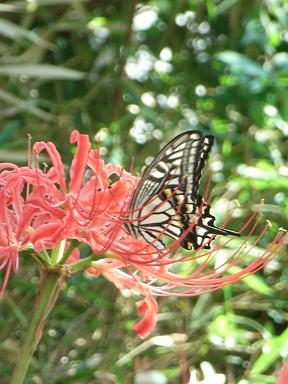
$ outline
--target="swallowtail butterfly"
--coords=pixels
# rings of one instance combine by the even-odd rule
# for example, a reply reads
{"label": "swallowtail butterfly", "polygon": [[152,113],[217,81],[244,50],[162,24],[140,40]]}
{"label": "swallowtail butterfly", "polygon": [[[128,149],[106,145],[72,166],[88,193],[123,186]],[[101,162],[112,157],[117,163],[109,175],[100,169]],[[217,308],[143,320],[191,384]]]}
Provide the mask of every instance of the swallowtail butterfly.
{"label": "swallowtail butterfly", "polygon": [[130,213],[125,228],[128,234],[137,238],[142,238],[159,250],[163,250],[166,246],[161,239],[164,235],[176,240],[181,238],[181,246],[186,249],[210,248],[210,243],[216,235],[222,235],[241,236],[237,232],[217,227],[215,223],[215,218],[210,212],[210,207],[198,192],[201,174],[214,140],[213,135],[204,135],[199,131],[194,130],[185,132],[177,136],[164,147],[144,173],[134,193],[130,206]]}

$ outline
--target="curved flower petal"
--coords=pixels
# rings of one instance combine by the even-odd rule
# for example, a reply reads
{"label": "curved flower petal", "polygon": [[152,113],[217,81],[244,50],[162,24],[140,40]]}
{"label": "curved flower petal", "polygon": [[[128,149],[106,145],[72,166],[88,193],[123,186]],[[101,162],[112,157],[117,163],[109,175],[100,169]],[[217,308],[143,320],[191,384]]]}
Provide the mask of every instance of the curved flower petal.
{"label": "curved flower petal", "polygon": [[47,142],[38,142],[34,144],[33,149],[38,155],[44,148],[47,152],[50,158],[53,165],[53,166],[49,171],[47,176],[59,184],[62,192],[66,194],[65,178],[64,173],[64,169],[61,157],[54,144],[50,142],[46,143]]}
{"label": "curved flower petal", "polygon": [[143,338],[150,334],[153,330],[155,327],[157,320],[158,305],[156,301],[149,292],[144,299],[136,303],[138,310],[139,313],[144,315],[143,319],[133,326],[133,330],[141,337]]}
{"label": "curved flower petal", "polygon": [[281,370],[278,378],[277,384],[287,384],[288,382],[288,364],[287,362]]}
{"label": "curved flower petal", "polygon": [[73,143],[77,142],[78,146],[71,165],[70,172],[70,179],[69,192],[76,195],[78,194],[82,185],[87,164],[90,147],[90,143],[88,135],[82,134],[75,130],[71,134],[70,138],[70,142]]}
{"label": "curved flower petal", "polygon": [[33,244],[35,250],[39,251],[45,249],[50,249],[52,248],[65,238],[65,228],[57,223],[46,223],[48,224],[43,224],[33,231],[30,236],[30,240]]}

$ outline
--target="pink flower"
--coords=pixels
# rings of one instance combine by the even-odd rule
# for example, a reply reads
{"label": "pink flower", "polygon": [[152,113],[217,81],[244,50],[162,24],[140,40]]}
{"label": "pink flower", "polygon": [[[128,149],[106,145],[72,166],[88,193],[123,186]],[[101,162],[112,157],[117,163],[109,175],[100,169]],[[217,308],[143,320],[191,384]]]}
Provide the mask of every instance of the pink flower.
{"label": "pink flower", "polygon": [[[72,144],[77,143],[77,148],[70,169],[68,182],[66,179],[60,154],[52,143],[39,142],[34,145],[33,150],[36,158],[42,151],[46,151],[51,161],[51,166],[48,171],[29,167],[18,167],[12,164],[0,164],[0,269],[6,269],[1,292],[5,290],[11,270],[16,272],[18,267],[18,255],[21,250],[31,248],[48,267],[56,262],[50,259],[52,249],[63,241],[68,241],[68,247],[72,240],[87,243],[93,251],[94,259],[87,271],[96,277],[103,276],[122,290],[126,289],[145,298],[137,302],[138,311],[144,317],[133,329],[142,337],[146,336],[155,328],[158,306],[153,296],[191,296],[209,292],[236,281],[260,269],[280,252],[287,242],[286,232],[279,231],[266,249],[259,253],[256,247],[269,229],[269,224],[265,224],[259,235],[254,237],[259,223],[259,214],[255,212],[240,230],[241,234],[248,232],[241,245],[237,239],[225,239],[224,243],[217,242],[213,249],[204,249],[204,245],[195,251],[181,253],[179,245],[183,238],[176,239],[163,250],[159,251],[143,240],[134,238],[126,233],[123,225],[127,220],[131,198],[140,179],[125,171],[122,167],[104,163],[99,157],[99,152],[91,149],[88,136],[73,130],[70,140]],[[79,254],[75,250],[65,262],[72,263],[71,268],[79,262]],[[195,227],[205,207],[203,202],[203,210],[200,209],[195,221],[190,224]],[[162,238],[168,228],[164,227],[158,238]],[[43,261],[44,250],[47,258]],[[61,258],[56,263],[62,263]],[[231,218],[228,214],[226,221]]]}
{"label": "pink flower", "polygon": [[286,363],[281,370],[278,378],[277,384],[287,384],[288,382],[288,363]]}
{"label": "pink flower", "polygon": [[[18,255],[21,250],[28,248],[41,254],[44,250],[51,250],[63,240],[75,239],[90,244],[96,254],[104,254],[107,250],[116,251],[121,229],[121,223],[118,219],[126,208],[138,179],[118,166],[115,167],[100,160],[98,152],[89,150],[91,146],[87,135],[80,135],[76,130],[71,133],[71,143],[77,142],[78,146],[70,168],[69,182],[66,181],[63,164],[59,153],[53,143],[38,142],[34,144],[33,151],[37,162],[38,155],[45,150],[50,158],[52,165],[46,173],[39,168],[21,167],[8,163],[0,163],[0,231],[0,268],[6,270],[0,295],[5,289],[12,269],[15,273],[18,268]],[[116,176],[119,180],[111,185],[111,176]],[[92,175],[87,179],[87,170]]]}
{"label": "pink flower", "polygon": [[141,321],[134,325],[133,329],[136,332],[142,337],[145,337],[150,334],[153,330],[156,324],[157,320],[157,317],[156,319],[158,309],[158,305],[156,301],[152,296],[151,293],[147,294],[143,300],[137,302],[138,311],[141,315],[143,312],[144,316]]}

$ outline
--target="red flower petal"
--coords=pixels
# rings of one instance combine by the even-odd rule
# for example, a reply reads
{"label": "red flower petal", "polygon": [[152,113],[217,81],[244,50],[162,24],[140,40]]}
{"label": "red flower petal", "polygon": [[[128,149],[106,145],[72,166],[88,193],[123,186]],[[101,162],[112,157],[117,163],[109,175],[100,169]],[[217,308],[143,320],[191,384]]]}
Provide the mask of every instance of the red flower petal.
{"label": "red flower petal", "polygon": [[282,369],[281,368],[280,374],[278,378],[277,384],[288,384],[288,363],[286,363]]}
{"label": "red flower petal", "polygon": [[90,148],[90,143],[88,135],[80,134],[78,131],[74,130],[71,134],[70,138],[70,142],[73,143],[77,142],[78,146],[71,165],[70,172],[70,181],[69,192],[76,195],[78,194],[82,185],[86,167],[87,166],[88,156]]}
{"label": "red flower petal", "polygon": [[150,334],[153,330],[155,327],[157,320],[158,305],[156,301],[151,295],[149,292],[144,299],[136,303],[138,310],[139,313],[144,315],[143,319],[133,326],[133,330],[141,337],[143,338]]}

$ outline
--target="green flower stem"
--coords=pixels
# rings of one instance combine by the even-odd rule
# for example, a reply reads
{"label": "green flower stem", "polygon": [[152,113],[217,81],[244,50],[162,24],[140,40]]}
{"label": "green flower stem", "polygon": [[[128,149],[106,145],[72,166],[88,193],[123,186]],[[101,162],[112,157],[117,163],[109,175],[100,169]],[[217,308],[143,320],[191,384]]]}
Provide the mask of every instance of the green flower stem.
{"label": "green flower stem", "polygon": [[64,281],[65,276],[62,275],[55,271],[44,270],[42,276],[40,283],[40,287],[36,301],[34,313],[30,324],[24,337],[22,348],[19,354],[19,359],[16,365],[10,384],[22,384],[24,380],[34,352],[36,349],[41,338],[46,319],[55,304]]}
{"label": "green flower stem", "polygon": [[78,240],[73,239],[73,240],[70,241],[70,245],[69,249],[65,252],[60,262],[61,264],[65,263],[65,262],[72,253],[76,248],[80,248],[81,245]]}
{"label": "green flower stem", "polygon": [[91,262],[94,261],[95,261],[95,255],[93,254],[87,257],[88,258],[81,259],[76,262],[69,264],[69,269],[74,273],[81,270],[88,268],[91,266]]}
{"label": "green flower stem", "polygon": [[66,239],[64,239],[57,244],[52,251],[51,256],[51,265],[54,266],[60,263],[60,262],[62,258],[64,253],[66,241]]}

